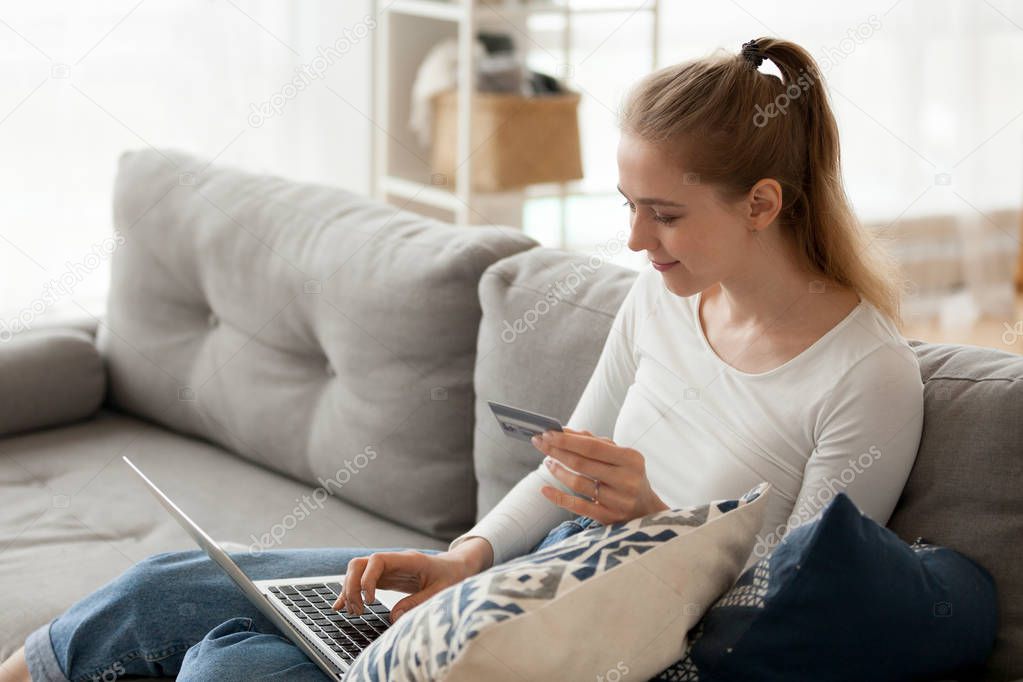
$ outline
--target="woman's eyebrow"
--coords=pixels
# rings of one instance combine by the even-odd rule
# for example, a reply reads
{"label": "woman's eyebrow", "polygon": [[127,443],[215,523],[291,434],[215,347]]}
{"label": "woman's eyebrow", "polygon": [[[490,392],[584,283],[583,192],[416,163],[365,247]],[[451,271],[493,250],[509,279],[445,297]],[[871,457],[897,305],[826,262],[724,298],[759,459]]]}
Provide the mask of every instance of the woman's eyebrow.
{"label": "woman's eyebrow", "polygon": [[[642,204],[648,204],[668,206],[684,207],[685,204],[665,199],[655,198],[639,198],[633,203]],[[619,185],[617,188],[620,193],[626,198],[628,198]]]}

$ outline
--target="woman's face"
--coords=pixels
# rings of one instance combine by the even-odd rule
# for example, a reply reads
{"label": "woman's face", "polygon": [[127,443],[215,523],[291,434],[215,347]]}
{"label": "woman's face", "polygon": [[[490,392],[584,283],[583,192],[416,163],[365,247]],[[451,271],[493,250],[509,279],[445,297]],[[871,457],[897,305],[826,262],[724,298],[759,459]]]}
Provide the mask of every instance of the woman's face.
{"label": "woman's face", "polygon": [[[630,237],[627,245],[634,251],[645,250],[654,268],[661,270],[667,289],[680,296],[690,296],[726,279],[742,265],[750,238],[747,221],[741,218],[741,201],[732,206],[726,205],[710,185],[701,184],[698,177],[679,168],[678,164],[660,151],[658,147],[632,134],[623,133],[618,147],[619,189],[630,209]],[[671,264],[664,269],[653,264]]]}

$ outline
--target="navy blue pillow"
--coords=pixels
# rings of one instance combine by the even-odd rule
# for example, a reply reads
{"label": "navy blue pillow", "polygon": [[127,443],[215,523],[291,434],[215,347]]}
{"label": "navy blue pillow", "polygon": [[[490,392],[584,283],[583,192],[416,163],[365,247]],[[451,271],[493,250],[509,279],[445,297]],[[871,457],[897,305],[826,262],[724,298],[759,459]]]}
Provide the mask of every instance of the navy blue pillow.
{"label": "navy blue pillow", "polygon": [[935,679],[983,666],[994,645],[998,616],[995,583],[987,569],[952,549],[919,543],[910,545],[860,512],[845,493],[839,493],[817,519],[792,529],[770,555],[746,570],[691,631],[686,656],[653,679],[666,681],[697,680],[704,682],[747,680],[799,682],[910,680]]}

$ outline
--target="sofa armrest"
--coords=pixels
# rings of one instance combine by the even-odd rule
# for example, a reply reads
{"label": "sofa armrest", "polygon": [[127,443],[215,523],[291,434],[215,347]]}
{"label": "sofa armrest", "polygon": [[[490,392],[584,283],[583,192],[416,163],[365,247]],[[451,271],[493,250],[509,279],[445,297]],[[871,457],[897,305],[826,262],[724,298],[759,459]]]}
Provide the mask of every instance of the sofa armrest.
{"label": "sofa armrest", "polygon": [[40,428],[54,426],[90,416],[96,412],[103,400],[106,389],[106,373],[102,359],[91,335],[85,330],[69,328],[31,331],[8,337],[0,345],[0,436]]}

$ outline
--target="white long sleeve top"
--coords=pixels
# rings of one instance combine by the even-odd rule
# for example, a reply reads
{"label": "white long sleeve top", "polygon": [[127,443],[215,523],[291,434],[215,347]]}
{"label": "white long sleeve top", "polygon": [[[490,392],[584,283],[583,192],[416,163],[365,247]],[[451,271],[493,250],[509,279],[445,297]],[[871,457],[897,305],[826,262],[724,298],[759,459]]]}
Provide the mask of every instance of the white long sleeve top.
{"label": "white long sleeve top", "polygon": [[[788,530],[815,517],[839,491],[844,491],[863,513],[884,526],[893,512],[917,455],[923,420],[923,389],[917,356],[892,322],[865,299],[834,327],[797,356],[770,371],[745,373],[724,362],[709,345],[698,317],[700,294],[683,298],[668,291],[659,273],[650,269],[637,276],[613,322],[600,357],[567,426],[602,436],[610,434],[616,445],[637,449],[644,457],[648,479],[655,493],[672,509],[737,497],[764,480],[773,484],[766,516],[746,568],[768,553]],[[473,535],[483,537],[493,545],[495,565],[528,552],[557,524],[576,515],[547,500],[539,490],[549,484],[576,495],[540,463],[467,532],[450,542],[449,550]]]}

